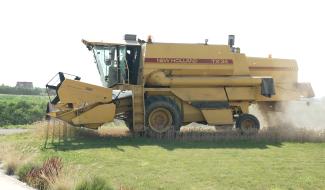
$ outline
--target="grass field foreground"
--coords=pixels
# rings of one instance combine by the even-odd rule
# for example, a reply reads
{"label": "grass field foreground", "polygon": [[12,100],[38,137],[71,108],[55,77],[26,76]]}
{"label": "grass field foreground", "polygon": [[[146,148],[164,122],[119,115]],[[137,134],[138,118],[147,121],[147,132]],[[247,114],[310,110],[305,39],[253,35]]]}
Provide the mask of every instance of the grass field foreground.
{"label": "grass field foreground", "polygon": [[32,131],[24,134],[5,136],[0,136],[1,155],[5,161],[5,155],[13,157],[25,158],[31,162],[41,162],[53,156],[58,156],[63,159],[65,175],[71,185],[76,185],[71,181],[78,181],[82,179],[97,176],[104,178],[118,190],[121,186],[125,189],[325,189],[325,143],[297,143],[293,142],[242,140],[214,141],[204,141],[200,142],[156,140],[145,138],[119,137],[88,137],[82,136],[69,139],[66,143],[60,142],[56,139],[48,144],[47,148],[43,148],[44,139]]}

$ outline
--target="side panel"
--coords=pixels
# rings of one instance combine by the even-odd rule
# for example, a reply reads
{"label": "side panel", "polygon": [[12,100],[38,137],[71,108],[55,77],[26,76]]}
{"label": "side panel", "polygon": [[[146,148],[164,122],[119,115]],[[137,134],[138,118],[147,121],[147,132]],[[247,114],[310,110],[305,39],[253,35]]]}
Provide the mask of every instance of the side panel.
{"label": "side panel", "polygon": [[209,124],[218,125],[233,124],[233,117],[231,109],[219,109],[215,110],[202,110],[202,112],[205,118],[208,123]]}
{"label": "side panel", "polygon": [[171,88],[172,93],[173,93],[182,100],[185,101],[191,102],[192,101],[227,101],[227,97],[224,88]]}
{"label": "side panel", "polygon": [[83,113],[72,119],[73,124],[78,125],[85,124],[100,123],[100,124],[113,121],[115,114],[115,104],[111,103],[112,104],[103,104],[95,107]]}
{"label": "side panel", "polygon": [[295,60],[287,59],[264,58],[263,58],[247,57],[247,61],[249,65],[249,68],[251,76],[270,76],[274,79],[276,83],[278,82],[282,83],[284,82],[293,83],[297,83],[298,77],[298,68],[297,64]]}
{"label": "side panel", "polygon": [[194,107],[184,102],[182,103],[183,117],[183,122],[192,122],[205,121],[205,119],[200,109]]}
{"label": "side panel", "polygon": [[236,101],[251,100],[255,100],[256,96],[256,87],[226,87],[227,94],[230,101]]}

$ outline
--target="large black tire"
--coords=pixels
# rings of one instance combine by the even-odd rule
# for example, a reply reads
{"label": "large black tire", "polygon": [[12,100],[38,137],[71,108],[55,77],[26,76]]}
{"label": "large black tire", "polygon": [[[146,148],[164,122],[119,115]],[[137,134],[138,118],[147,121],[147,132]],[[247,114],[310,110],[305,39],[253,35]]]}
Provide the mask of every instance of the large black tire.
{"label": "large black tire", "polygon": [[149,133],[162,134],[166,133],[169,131],[179,131],[180,128],[182,124],[182,117],[181,112],[176,102],[169,98],[164,96],[150,96],[144,101],[146,102],[145,119],[146,129],[147,129]]}
{"label": "large black tire", "polygon": [[250,135],[257,134],[257,133],[260,128],[260,123],[258,119],[253,115],[249,114],[241,114],[236,120],[236,126],[235,124],[237,131],[238,129],[240,133],[244,135]]}

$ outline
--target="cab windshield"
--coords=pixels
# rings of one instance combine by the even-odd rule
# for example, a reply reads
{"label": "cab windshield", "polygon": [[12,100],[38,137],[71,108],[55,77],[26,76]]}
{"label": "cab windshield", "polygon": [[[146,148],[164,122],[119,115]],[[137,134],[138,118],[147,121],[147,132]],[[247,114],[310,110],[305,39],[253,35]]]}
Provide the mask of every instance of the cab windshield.
{"label": "cab windshield", "polygon": [[107,87],[111,87],[117,84],[126,84],[124,83],[133,84],[138,84],[139,80],[139,70],[140,62],[141,46],[127,45],[121,45],[101,46],[93,46],[92,49],[97,67],[103,86]]}
{"label": "cab windshield", "polygon": [[93,49],[94,56],[98,71],[100,75],[101,81],[104,86],[109,87],[113,86],[116,84],[121,83],[125,83],[128,78],[127,74],[127,67],[125,55],[126,53],[126,47],[120,46],[95,46]]}

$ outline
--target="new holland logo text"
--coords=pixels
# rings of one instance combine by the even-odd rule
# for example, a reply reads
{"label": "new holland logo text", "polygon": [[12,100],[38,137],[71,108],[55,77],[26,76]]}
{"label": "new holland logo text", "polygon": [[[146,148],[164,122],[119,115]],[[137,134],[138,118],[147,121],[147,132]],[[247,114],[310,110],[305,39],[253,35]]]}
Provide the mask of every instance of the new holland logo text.
{"label": "new holland logo text", "polygon": [[217,64],[215,65],[224,64],[233,64],[233,60],[231,59],[205,59],[187,58],[145,58],[145,62],[148,63],[173,63],[190,64]]}
{"label": "new holland logo text", "polygon": [[156,62],[161,63],[197,63],[198,61],[198,59],[188,58],[156,58],[159,60]]}

